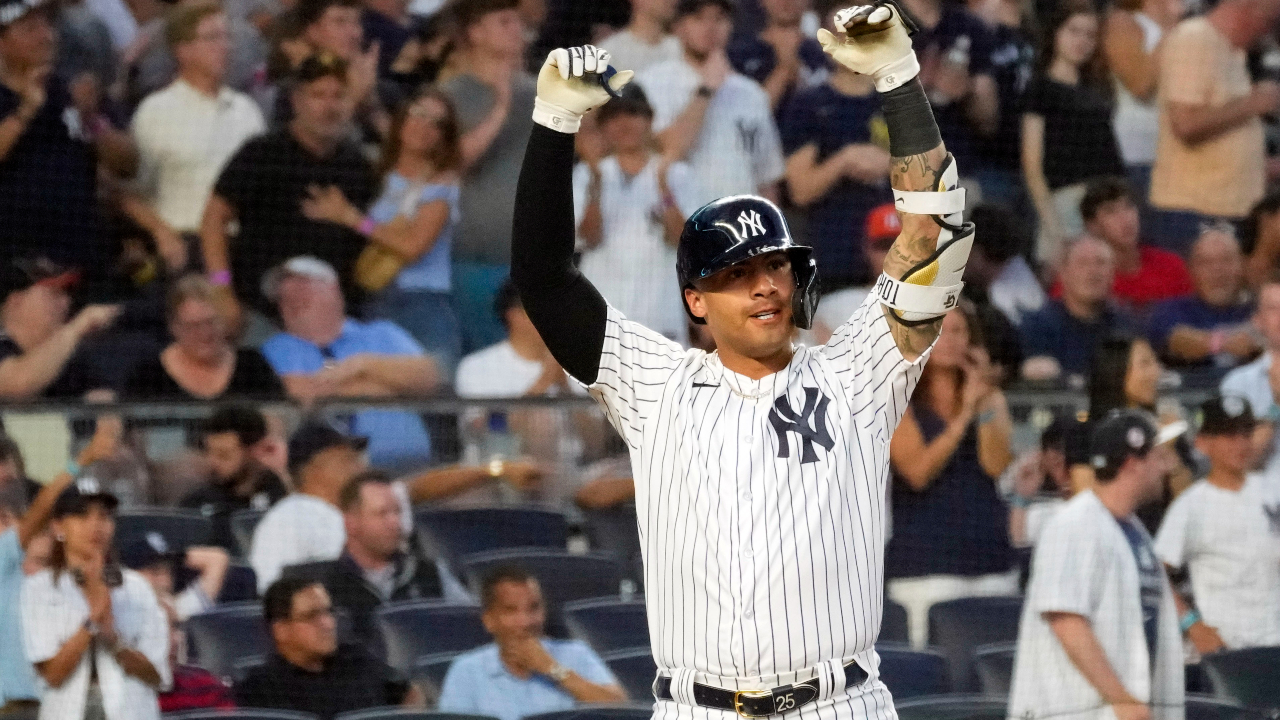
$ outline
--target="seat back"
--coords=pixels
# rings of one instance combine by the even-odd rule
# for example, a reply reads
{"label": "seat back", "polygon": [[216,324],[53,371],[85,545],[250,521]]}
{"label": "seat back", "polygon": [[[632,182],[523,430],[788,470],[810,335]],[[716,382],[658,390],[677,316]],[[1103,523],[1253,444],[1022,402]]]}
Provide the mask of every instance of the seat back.
{"label": "seat back", "polygon": [[978,675],[981,692],[985,695],[1004,698],[1009,697],[1016,650],[1016,642],[1002,642],[978,646],[974,651],[974,666]]}
{"label": "seat back", "polygon": [[657,666],[648,647],[616,651],[602,655],[602,658],[632,700],[642,701],[653,697],[652,688],[657,672]]}
{"label": "seat back", "polygon": [[420,658],[445,654],[451,656],[489,643],[491,639],[480,621],[481,610],[478,606],[432,601],[418,601],[391,602],[377,609],[375,617],[387,651],[387,663],[400,671],[411,675],[415,674]]}
{"label": "seat back", "polygon": [[185,623],[190,649],[197,664],[220,677],[226,678],[234,675],[237,662],[256,656],[264,656],[271,651],[271,641],[263,618],[261,603],[254,601],[223,604],[208,612],[193,616]]}
{"label": "seat back", "polygon": [[232,709],[205,709],[193,710],[164,714],[164,720],[318,720],[317,716],[311,713],[289,710],[254,708],[236,708]]}
{"label": "seat back", "polygon": [[416,509],[415,516],[417,523],[437,549],[452,563],[456,563],[466,556],[495,550],[536,547],[565,550],[568,538],[568,525],[564,513],[540,507],[513,507],[503,506],[448,509],[429,507]]}
{"label": "seat back", "polygon": [[568,602],[563,606],[563,619],[571,635],[589,644],[599,653],[639,647],[649,647],[650,642],[646,611],[643,599],[626,601],[616,598],[598,598]]}
{"label": "seat back", "polygon": [[1185,720],[1261,720],[1265,717],[1262,713],[1244,708],[1234,703],[1210,696],[1188,693],[1185,698]]}
{"label": "seat back", "polygon": [[643,583],[641,553],[637,514],[634,503],[627,503],[614,508],[585,510],[585,530],[591,549],[612,556],[625,575],[638,583]]}
{"label": "seat back", "polygon": [[267,510],[243,509],[233,512],[228,520],[236,546],[237,554],[241,557],[248,557],[251,549],[253,535],[262,518],[266,514]]}
{"label": "seat back", "polygon": [[880,677],[896,699],[947,693],[950,689],[947,676],[948,666],[946,658],[936,650],[917,651],[904,644],[880,643],[875,647],[880,659]]}
{"label": "seat back", "polygon": [[883,614],[878,642],[909,643],[908,616],[905,607],[895,601],[885,598],[883,606]]}
{"label": "seat back", "polygon": [[577,600],[618,595],[622,578],[618,567],[609,556],[597,553],[581,555],[546,549],[529,548],[520,550],[496,551],[469,556],[463,559],[464,572],[473,590],[478,595],[481,584],[487,573],[500,566],[513,565],[523,568],[539,580],[547,606],[547,632],[554,637],[565,637],[569,633],[562,620],[562,608],[564,603]]}
{"label": "seat back", "polygon": [[636,703],[623,705],[588,705],[576,709],[544,713],[526,716],[522,720],[651,720],[654,711],[652,703]]}
{"label": "seat back", "polygon": [[1242,706],[1270,712],[1280,710],[1280,647],[1260,647],[1220,652],[1205,656],[1202,660],[1202,666],[1210,680],[1215,696]]}
{"label": "seat back", "polygon": [[116,547],[122,547],[152,532],[160,533],[171,549],[177,550],[193,546],[207,544],[211,534],[211,521],[196,511],[171,508],[135,508],[117,514],[114,541]]}
{"label": "seat back", "polygon": [[1003,700],[972,694],[949,694],[938,696],[928,696],[905,699],[895,704],[899,720],[1006,720],[1007,703]]}
{"label": "seat back", "polygon": [[388,706],[341,713],[335,716],[334,720],[497,720],[489,716],[429,711]]}
{"label": "seat back", "polygon": [[991,643],[1016,641],[1022,606],[1022,597],[969,597],[934,604],[929,611],[929,645],[942,651],[948,660],[953,691],[959,692],[976,692],[979,688],[979,680],[973,665],[973,652],[978,646]]}

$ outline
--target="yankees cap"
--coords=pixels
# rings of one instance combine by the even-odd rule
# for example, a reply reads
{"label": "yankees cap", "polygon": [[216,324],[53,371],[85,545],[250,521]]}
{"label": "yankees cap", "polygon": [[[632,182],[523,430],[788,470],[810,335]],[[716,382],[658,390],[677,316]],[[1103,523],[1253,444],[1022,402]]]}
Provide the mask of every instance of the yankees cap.
{"label": "yankees cap", "polygon": [[1244,398],[1237,395],[1220,395],[1205,401],[1200,407],[1202,417],[1199,434],[1214,436],[1247,434],[1252,432],[1257,423],[1249,404]]}
{"label": "yankees cap", "polygon": [[71,484],[61,492],[55,502],[51,515],[54,519],[72,515],[80,515],[86,512],[93,503],[101,503],[108,512],[114,512],[118,506],[118,499],[101,485],[97,479],[92,477],[82,477]]}
{"label": "yankees cap", "polygon": [[1094,429],[1090,445],[1090,464],[1099,480],[1113,479],[1125,461],[1131,457],[1143,457],[1154,447],[1174,440],[1187,430],[1187,423],[1179,421],[1161,427],[1151,413],[1141,410],[1121,410],[1111,414]]}
{"label": "yankees cap", "polygon": [[120,551],[120,561],[124,566],[134,570],[138,570],[172,562],[176,558],[182,553],[172,547],[162,534],[156,531],[148,531],[144,536],[133,539],[124,545]]}

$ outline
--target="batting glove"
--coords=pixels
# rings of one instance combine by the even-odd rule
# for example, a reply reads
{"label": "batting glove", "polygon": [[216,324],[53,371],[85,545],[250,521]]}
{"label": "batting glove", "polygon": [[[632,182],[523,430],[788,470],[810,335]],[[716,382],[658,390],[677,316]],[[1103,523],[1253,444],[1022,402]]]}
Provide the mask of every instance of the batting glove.
{"label": "batting glove", "polygon": [[833,34],[824,28],[817,31],[817,39],[826,53],[843,66],[854,72],[872,77],[879,92],[886,92],[902,85],[916,76],[920,69],[909,35],[915,26],[892,0],[884,0],[875,4],[850,7],[840,11],[835,16],[835,24],[838,34]]}
{"label": "batting glove", "polygon": [[[607,78],[610,56],[608,51],[589,45],[575,47],[556,49],[550,52],[539,73],[533,117],[534,122],[557,131],[570,134],[577,132],[583,115],[608,101],[611,95],[605,84],[615,92],[625,86],[635,74],[629,70],[620,71]],[[606,75],[607,80],[601,81],[600,75]]]}

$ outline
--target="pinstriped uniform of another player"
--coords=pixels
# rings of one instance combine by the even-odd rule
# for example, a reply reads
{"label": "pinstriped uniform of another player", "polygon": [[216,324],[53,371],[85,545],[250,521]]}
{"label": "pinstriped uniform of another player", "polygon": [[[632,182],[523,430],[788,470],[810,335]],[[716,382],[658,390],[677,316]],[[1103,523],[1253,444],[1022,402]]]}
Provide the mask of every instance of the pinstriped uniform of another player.
{"label": "pinstriped uniform of another player", "polygon": [[894,159],[891,179],[904,225],[874,292],[823,347],[794,346],[795,330],[808,327],[816,304],[817,272],[810,249],[794,241],[779,210],[762,197],[734,196],[712,202],[689,217],[679,244],[676,269],[689,317],[707,326],[718,347],[714,353],[684,348],[614,310],[572,265],[574,226],[571,179],[574,137],[583,114],[605,102],[631,75],[608,67],[608,54],[590,46],[552,51],[541,72],[531,137],[517,192],[511,271],[529,316],[561,365],[594,395],[629,446],[635,481],[652,649],[660,671],[654,685],[657,718],[799,717],[895,718],[890,692],[880,681],[874,643],[881,624],[889,474],[888,442],[909,401],[945,313],[956,303],[974,229],[961,223],[964,198],[920,84],[906,20],[891,2],[842,10],[836,17],[837,33],[821,30],[818,38],[836,61],[874,78],[882,96]]}

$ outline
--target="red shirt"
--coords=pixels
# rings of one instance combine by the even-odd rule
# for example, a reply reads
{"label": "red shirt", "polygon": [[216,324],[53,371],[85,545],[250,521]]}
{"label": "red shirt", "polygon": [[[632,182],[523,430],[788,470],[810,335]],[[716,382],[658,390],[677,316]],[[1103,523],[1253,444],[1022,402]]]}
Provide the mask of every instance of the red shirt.
{"label": "red shirt", "polygon": [[[1140,265],[1136,272],[1128,274],[1116,272],[1112,292],[1114,298],[1127,302],[1136,307],[1141,308],[1155,301],[1191,294],[1193,290],[1192,280],[1184,262],[1180,256],[1170,251],[1142,245],[1139,249]],[[1056,299],[1062,296],[1061,280],[1056,280],[1050,291],[1050,296]]]}

